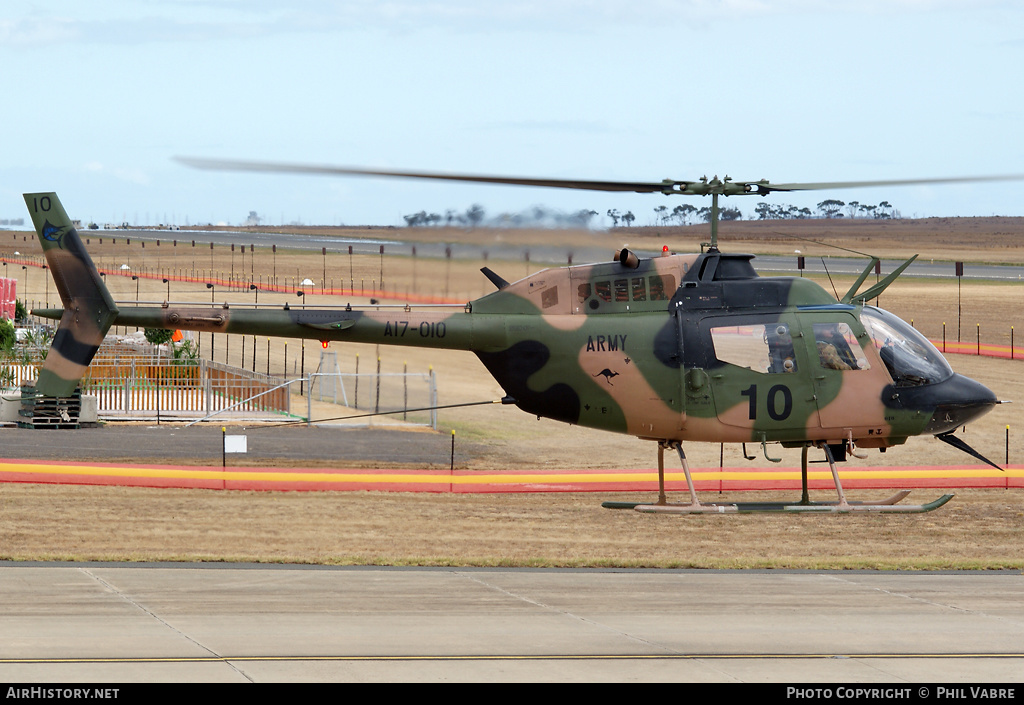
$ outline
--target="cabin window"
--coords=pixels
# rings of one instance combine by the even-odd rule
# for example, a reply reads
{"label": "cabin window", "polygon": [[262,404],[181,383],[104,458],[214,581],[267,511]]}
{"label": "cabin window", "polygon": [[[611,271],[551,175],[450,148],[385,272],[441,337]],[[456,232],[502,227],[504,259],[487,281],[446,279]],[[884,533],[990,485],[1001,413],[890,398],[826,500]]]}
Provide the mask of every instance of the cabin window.
{"label": "cabin window", "polygon": [[716,359],[720,361],[762,373],[789,373],[797,371],[797,362],[788,325],[776,323],[768,325],[753,325],[723,326],[711,328],[711,335]]}
{"label": "cabin window", "polygon": [[647,277],[638,277],[582,283],[577,285],[577,297],[579,303],[588,303],[591,309],[598,309],[601,301],[609,303],[622,303],[654,301],[668,301],[675,292],[675,277],[671,275],[652,275]]}
{"label": "cabin window", "polygon": [[852,331],[849,325],[845,323],[814,323],[813,328],[816,349],[818,353],[820,366],[827,369],[844,370],[862,370],[871,369],[861,346]]}
{"label": "cabin window", "polygon": [[650,300],[654,301],[669,300],[675,289],[675,278],[671,275],[658,276],[653,274],[649,279]]}
{"label": "cabin window", "polygon": [[543,291],[541,295],[542,308],[547,309],[557,305],[558,303],[558,286],[552,287]]}
{"label": "cabin window", "polygon": [[629,302],[629,295],[628,280],[626,279],[614,280],[614,284],[615,302]]}

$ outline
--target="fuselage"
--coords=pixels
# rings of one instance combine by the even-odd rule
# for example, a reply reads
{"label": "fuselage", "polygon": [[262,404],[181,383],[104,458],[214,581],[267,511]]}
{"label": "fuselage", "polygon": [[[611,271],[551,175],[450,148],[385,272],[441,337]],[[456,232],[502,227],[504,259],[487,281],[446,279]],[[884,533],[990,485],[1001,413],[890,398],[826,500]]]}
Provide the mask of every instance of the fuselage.
{"label": "fuselage", "polygon": [[853,442],[866,447],[884,447],[904,442],[908,436],[948,431],[987,411],[996,401],[989,389],[954,373],[938,351],[919,334],[892,314],[870,307],[840,304],[819,285],[803,278],[756,276],[748,256],[707,253],[564,267],[541,271],[463,306],[446,308],[396,306],[367,308],[120,308],[114,325],[120,325],[467,350],[474,352],[520,409],[537,416],[645,438],[721,442]]}

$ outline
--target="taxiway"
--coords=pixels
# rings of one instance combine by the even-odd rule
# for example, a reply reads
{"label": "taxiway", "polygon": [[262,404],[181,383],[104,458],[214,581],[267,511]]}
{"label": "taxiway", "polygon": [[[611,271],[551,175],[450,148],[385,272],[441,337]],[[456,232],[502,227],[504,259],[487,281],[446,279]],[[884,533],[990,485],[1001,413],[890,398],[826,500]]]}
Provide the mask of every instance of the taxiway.
{"label": "taxiway", "polygon": [[483,681],[592,681],[986,683],[1019,681],[1024,666],[1024,576],[1019,572],[934,573],[639,570],[564,570],[278,566],[230,564],[3,564],[0,572],[0,680],[31,683],[58,682]]}

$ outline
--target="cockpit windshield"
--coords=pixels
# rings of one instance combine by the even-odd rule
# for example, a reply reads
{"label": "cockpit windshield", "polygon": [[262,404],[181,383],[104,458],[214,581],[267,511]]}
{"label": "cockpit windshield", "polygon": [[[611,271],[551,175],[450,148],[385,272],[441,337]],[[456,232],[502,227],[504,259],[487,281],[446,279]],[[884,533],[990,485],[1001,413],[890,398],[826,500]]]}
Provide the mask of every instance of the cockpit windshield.
{"label": "cockpit windshield", "polygon": [[865,306],[861,314],[861,319],[891,377],[897,387],[919,386],[944,381],[953,375],[953,371],[941,354],[928,340],[915,329],[894,315],[878,308]]}

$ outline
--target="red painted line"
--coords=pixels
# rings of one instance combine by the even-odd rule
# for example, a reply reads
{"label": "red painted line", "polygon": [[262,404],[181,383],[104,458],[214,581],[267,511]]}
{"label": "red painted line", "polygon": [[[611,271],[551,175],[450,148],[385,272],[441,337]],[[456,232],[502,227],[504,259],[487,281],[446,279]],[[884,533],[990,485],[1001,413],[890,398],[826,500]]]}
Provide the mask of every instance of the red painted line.
{"label": "red painted line", "polygon": [[941,352],[945,354],[958,354],[1019,360],[1024,360],[1024,349],[1016,346],[983,343],[979,345],[977,341],[946,341],[930,339],[931,343]]}
{"label": "red painted line", "polygon": [[[657,472],[651,469],[559,471],[555,470],[519,471],[370,470],[338,469],[285,469],[269,468],[67,463],[0,460],[0,482],[270,491],[368,491],[456,493],[597,492],[657,491]],[[840,479],[845,489],[980,488],[1024,488],[1024,466],[1011,466],[1003,473],[987,466],[919,466],[915,467],[873,468],[843,467]],[[696,488],[701,491],[800,490],[800,474],[798,468],[692,468]],[[809,474],[809,488],[819,490],[833,490],[832,476],[828,470],[813,469]],[[666,470],[666,489],[673,492],[686,491],[685,478],[680,470]]]}

